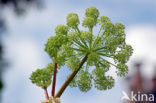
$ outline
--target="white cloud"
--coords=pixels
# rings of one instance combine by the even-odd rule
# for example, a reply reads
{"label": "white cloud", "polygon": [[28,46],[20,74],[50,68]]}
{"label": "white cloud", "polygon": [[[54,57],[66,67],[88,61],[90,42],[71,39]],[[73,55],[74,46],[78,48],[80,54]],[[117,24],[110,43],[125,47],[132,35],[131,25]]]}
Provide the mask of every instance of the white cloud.
{"label": "white cloud", "polygon": [[[12,102],[16,103],[17,102],[24,101],[20,99],[22,98],[25,99],[29,97],[30,98],[31,98],[32,95],[35,95],[37,97],[43,97],[39,94],[42,92],[41,89],[34,88],[35,85],[32,85],[31,81],[29,79],[30,73],[36,69],[38,68],[42,68],[46,63],[45,62],[44,56],[42,52],[42,49],[38,43],[33,40],[19,37],[14,35],[15,36],[8,36],[6,40],[5,41],[5,58],[9,60],[10,62],[10,64],[8,69],[4,76],[5,86],[5,91],[3,97],[3,103]],[[8,100],[8,97],[13,97],[12,101]],[[27,101],[31,102],[33,101],[30,99],[26,99],[28,100]],[[32,100],[34,101],[36,102],[37,99]],[[13,94],[17,93],[16,94],[16,95]],[[33,93],[32,91],[33,89]],[[38,100],[39,102],[39,99]]]}
{"label": "white cloud", "polygon": [[134,52],[131,59],[133,62],[136,58],[136,60],[143,60],[141,61],[145,62],[145,67],[144,71],[146,72],[146,76],[151,75],[152,73],[153,68],[154,70],[154,66],[156,63],[156,39],[155,41],[156,35],[156,27],[153,25],[144,24],[140,25],[133,25],[128,28],[127,29],[127,43],[131,44],[134,50]]}

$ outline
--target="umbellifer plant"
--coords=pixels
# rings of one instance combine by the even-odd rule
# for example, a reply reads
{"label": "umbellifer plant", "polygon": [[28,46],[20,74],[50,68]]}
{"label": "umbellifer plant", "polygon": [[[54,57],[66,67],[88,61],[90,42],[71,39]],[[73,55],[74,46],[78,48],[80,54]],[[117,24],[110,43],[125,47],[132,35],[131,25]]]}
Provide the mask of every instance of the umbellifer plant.
{"label": "umbellifer plant", "polygon": [[[66,25],[60,25],[56,27],[55,31],[56,35],[50,37],[47,41],[45,45],[45,50],[48,54],[52,60],[52,63],[49,63],[46,68],[38,69],[34,72],[32,74],[30,78],[31,82],[41,87],[45,90],[45,94],[47,101],[45,102],[53,103],[57,103],[56,98],[60,98],[62,94],[68,86],[73,87],[78,87],[82,92],[86,92],[90,90],[93,86],[99,90],[104,90],[111,89],[114,85],[114,81],[113,77],[107,74],[107,73],[112,65],[117,69],[116,72],[119,77],[124,76],[128,73],[128,68],[126,64],[132,54],[133,50],[131,46],[126,44],[125,39],[126,35],[124,31],[125,28],[123,24],[119,23],[112,23],[108,17],[104,16],[99,16],[99,11],[95,7],[91,7],[86,9],[85,16],[82,22],[82,26],[86,28],[80,31],[79,27],[80,23],[78,15],[76,13],[72,13],[68,14],[67,19]],[[57,69],[61,67],[65,65],[72,71],[57,93],[55,95],[55,89]],[[51,83],[52,81],[52,86],[51,97],[48,96],[47,88]],[[98,32],[96,32],[93,30],[97,28]],[[52,79],[53,76],[53,81]]]}

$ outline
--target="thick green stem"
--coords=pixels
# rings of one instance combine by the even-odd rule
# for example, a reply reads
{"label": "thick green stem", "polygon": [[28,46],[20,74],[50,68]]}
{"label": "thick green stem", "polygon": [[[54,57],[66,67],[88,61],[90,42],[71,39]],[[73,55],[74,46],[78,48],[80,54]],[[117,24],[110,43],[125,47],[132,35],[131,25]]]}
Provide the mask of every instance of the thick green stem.
{"label": "thick green stem", "polygon": [[55,97],[60,97],[65,90],[72,80],[74,78],[81,68],[86,61],[88,57],[88,54],[86,54],[86,55],[81,61],[78,68],[76,69],[78,70],[73,71],[69,76],[60,89],[57,93]]}

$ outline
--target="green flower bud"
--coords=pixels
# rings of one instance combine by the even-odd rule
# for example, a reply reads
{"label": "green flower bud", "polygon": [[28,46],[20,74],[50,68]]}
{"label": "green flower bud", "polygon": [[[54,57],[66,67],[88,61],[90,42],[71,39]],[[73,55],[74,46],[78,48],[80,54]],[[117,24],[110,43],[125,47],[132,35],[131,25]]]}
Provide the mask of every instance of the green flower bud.
{"label": "green flower bud", "polygon": [[58,55],[55,62],[58,63],[58,67],[60,68],[60,67],[65,65],[66,57],[65,55],[62,55],[62,53],[58,53]]}
{"label": "green flower bud", "polygon": [[133,50],[131,46],[129,45],[125,45],[127,46],[123,45],[126,46],[124,48],[120,48],[121,50],[117,52],[119,53],[115,54],[114,58],[115,62],[116,62],[123,63],[121,64],[127,63],[127,62],[132,54],[133,52]]}
{"label": "green flower bud", "polygon": [[90,77],[90,73],[88,71],[84,71],[82,70],[79,74],[77,78],[78,80],[77,79],[79,89],[83,92],[86,92],[90,90],[92,86],[92,82]]}
{"label": "green flower bud", "polygon": [[94,52],[93,52],[91,53],[90,53],[88,57],[88,61],[87,61],[90,66],[96,65],[98,62],[100,58],[98,54]]}
{"label": "green flower bud", "polygon": [[68,31],[68,27],[64,25],[60,25],[56,27],[55,30],[56,35],[67,35]]}
{"label": "green flower bud", "polygon": [[95,19],[95,20],[99,17],[99,13],[98,9],[94,7],[89,7],[91,8],[87,8],[85,14],[86,17],[90,17]]}
{"label": "green flower bud", "polygon": [[80,22],[79,23],[79,18],[77,14],[75,13],[70,13],[69,15],[68,13],[67,20],[67,25],[70,27],[74,28],[78,26]]}
{"label": "green flower bud", "polygon": [[68,42],[68,40],[67,36],[61,35],[55,35],[57,36],[52,36],[48,39],[46,44],[45,45],[45,50],[49,55],[51,58],[56,56],[56,52],[59,48],[60,50],[60,47],[64,44]]}
{"label": "green flower bud", "polygon": [[130,57],[133,53],[133,49],[131,45],[127,45],[126,44],[125,49],[129,54]]}
{"label": "green flower bud", "polygon": [[95,89],[96,88],[99,90],[104,90],[111,89],[114,85],[114,79],[110,76],[105,76],[105,70],[102,68],[98,68],[94,69],[92,73],[94,82]]}
{"label": "green flower bud", "polygon": [[100,16],[100,19],[99,17],[98,22],[101,24],[105,24],[105,23],[110,21],[110,19],[106,16]]}
{"label": "green flower bud", "polygon": [[85,27],[90,28],[94,28],[92,27],[96,25],[96,20],[94,18],[90,17],[85,17],[83,21],[83,24],[81,24]]}
{"label": "green flower bud", "polygon": [[121,23],[115,23],[115,28],[118,29],[125,29],[125,26]]}
{"label": "green flower bud", "polygon": [[90,42],[91,41],[93,36],[91,32],[89,31],[83,31],[85,32],[81,32],[81,36],[85,41]]}
{"label": "green flower bud", "polygon": [[46,67],[46,69],[48,72],[53,74],[54,70],[54,64],[53,63],[49,63]]}
{"label": "green flower bud", "polygon": [[122,63],[126,63],[129,59],[129,54],[126,50],[122,50],[120,51],[116,54],[114,60],[115,58],[118,62]]}
{"label": "green flower bud", "polygon": [[72,48],[72,44],[73,43],[69,42],[66,44],[62,45],[61,49],[61,53],[59,53],[63,56],[67,57],[68,58],[73,56],[74,54],[74,50]]}
{"label": "green flower bud", "polygon": [[125,64],[117,64],[117,67],[118,71],[116,71],[117,75],[123,77],[121,76],[125,76],[128,72],[128,66]]}
{"label": "green flower bud", "polygon": [[33,84],[35,84],[40,87],[45,88],[47,88],[51,83],[52,73],[48,71],[48,70],[44,68],[45,69],[38,69],[34,72],[32,74],[30,78],[30,80],[31,80]]}
{"label": "green flower bud", "polygon": [[75,39],[79,38],[78,34],[79,36],[79,33],[77,32],[72,32],[74,31],[68,33],[68,40],[71,42]]}
{"label": "green flower bud", "polygon": [[73,71],[78,69],[80,61],[80,59],[76,57],[73,57],[67,60],[67,65],[72,71],[73,69]]}
{"label": "green flower bud", "polygon": [[110,66],[110,62],[109,64],[106,60],[102,60],[100,64],[100,66],[104,71],[102,72],[106,72],[109,71]]}
{"label": "green flower bud", "polygon": [[107,23],[106,21],[103,27],[104,32],[102,33],[108,33],[109,35],[113,35],[115,31],[114,25],[111,21],[107,21]]}

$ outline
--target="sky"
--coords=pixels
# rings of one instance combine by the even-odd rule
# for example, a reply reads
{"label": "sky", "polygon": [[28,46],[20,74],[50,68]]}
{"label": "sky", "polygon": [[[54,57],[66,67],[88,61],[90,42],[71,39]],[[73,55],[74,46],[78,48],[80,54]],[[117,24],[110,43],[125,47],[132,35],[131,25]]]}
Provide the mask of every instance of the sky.
{"label": "sky", "polygon": [[[27,14],[21,17],[17,17],[10,9],[6,8],[4,15],[5,15],[8,28],[8,30],[3,38],[4,46],[4,57],[9,61],[10,65],[6,69],[3,78],[5,82],[5,87],[3,91],[3,97],[2,103],[39,103],[40,101],[45,99],[43,90],[30,82],[29,78],[30,74],[38,68],[42,68],[46,66],[51,61],[47,54],[45,53],[44,49],[44,45],[46,41],[51,35],[55,35],[54,30],[57,25],[66,23],[66,17],[68,13],[73,12],[78,13],[80,20],[83,19],[86,8],[93,6],[99,9],[101,15],[107,16],[111,19],[113,23],[120,22],[124,24],[126,28],[126,32],[127,36],[126,40],[128,44],[132,45],[134,52],[128,64],[130,72],[132,68],[132,63],[136,60],[143,60],[145,63],[144,74],[150,77],[152,74],[152,69],[156,63],[156,47],[155,49],[156,41],[156,1],[154,0],[93,0],[47,0],[44,4],[44,8],[40,10],[36,10],[32,8],[29,8]],[[81,93],[78,88],[67,88],[62,97],[61,100],[62,103],[100,103],[121,103],[122,91],[125,90],[125,86],[123,86],[124,83],[122,78],[117,78],[113,72],[112,74],[116,80],[115,86],[110,90],[103,91],[99,91],[93,88],[89,92],[85,93]],[[70,72],[62,70],[58,75],[58,79],[56,92],[66,78],[61,78],[66,76]],[[49,92],[52,88],[48,88]]]}

